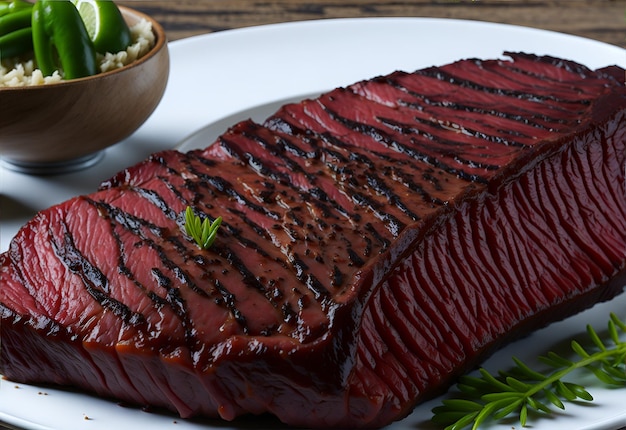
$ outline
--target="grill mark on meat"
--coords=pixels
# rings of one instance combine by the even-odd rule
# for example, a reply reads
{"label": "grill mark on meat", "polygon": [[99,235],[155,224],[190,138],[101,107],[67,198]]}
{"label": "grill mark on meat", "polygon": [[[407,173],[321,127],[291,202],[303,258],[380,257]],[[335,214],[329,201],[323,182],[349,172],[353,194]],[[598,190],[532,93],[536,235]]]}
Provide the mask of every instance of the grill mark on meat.
{"label": "grill mark on meat", "polygon": [[[173,282],[161,272],[153,269],[153,273],[161,286],[167,290],[168,303],[183,322],[186,327],[186,333],[191,351],[198,340],[193,336],[194,329],[185,310],[184,302],[177,290],[169,287]],[[236,268],[242,277],[244,285],[253,288],[262,293],[265,297],[274,307],[279,307],[273,298],[281,296],[275,291],[269,291],[259,282],[236,254],[227,249],[216,247],[218,255],[224,255],[232,267]],[[204,297],[209,297],[208,293],[196,286],[184,270],[165,257],[166,253],[152,241],[143,235],[141,239],[157,250],[165,266],[174,272],[181,282],[188,285],[191,290]],[[236,305],[236,297],[221,284],[215,284],[216,289],[220,294],[223,300],[215,300],[215,303],[225,306],[233,315],[235,319],[240,325],[244,333],[249,333],[249,328],[246,323],[246,319]],[[115,213],[114,218],[119,221],[124,220],[123,224],[126,229],[136,234],[140,234],[137,226],[145,224],[144,220],[133,219],[130,215],[102,203],[98,203],[99,209]],[[156,192],[148,193],[139,192],[142,197],[148,196],[149,201],[156,204],[164,213],[173,213],[170,209],[158,203],[163,201]],[[312,276],[308,275],[308,279],[306,285],[315,289],[316,294],[320,294],[319,281],[314,280]],[[253,246],[259,253],[267,255],[261,248],[239,236],[242,242]],[[150,293],[149,297],[158,305],[162,304],[162,299],[158,300],[156,295]],[[179,252],[188,251],[186,247],[180,247]],[[288,321],[291,320],[286,315],[282,318]],[[156,230],[155,226],[149,225],[151,230]],[[195,213],[198,214],[197,208],[193,208]],[[190,259],[186,255],[185,260]]]}
{"label": "grill mark on meat", "polygon": [[[346,177],[353,190],[358,190],[361,185],[353,177],[353,170],[346,165],[350,159],[366,165],[373,170],[377,168],[371,160],[358,152],[361,148],[354,148],[331,135],[326,133],[318,136],[324,141],[333,146],[353,151],[348,158],[326,146],[319,149],[337,159],[337,163],[327,163],[327,167],[336,174],[338,178]],[[419,166],[411,165],[412,172],[406,172],[399,166],[409,164],[406,161],[393,158],[386,154],[379,153],[371,150],[370,154],[374,155],[382,161],[386,162],[383,168],[388,169],[390,165],[393,173],[385,176],[391,177],[397,182],[405,186],[410,190],[421,196],[425,202],[440,206],[444,204],[443,200],[434,197],[426,191],[424,187],[416,182],[414,171],[420,169]],[[282,132],[287,132],[300,137],[304,134],[310,135],[310,131],[306,131],[294,126],[290,123],[286,122],[284,118],[278,117],[274,117],[265,123],[270,128]],[[428,173],[424,173],[423,179],[433,184],[436,190],[441,190],[438,179]],[[417,220],[416,214],[411,214],[412,218]]]}
{"label": "grill mark on meat", "polygon": [[[310,151],[305,150],[301,148],[297,145],[293,144],[291,140],[287,139],[283,136],[276,136],[276,144],[280,147],[282,151],[289,153],[298,158],[307,159],[320,159],[321,157],[319,152],[319,148],[312,146]],[[332,154],[338,157],[338,154]],[[302,142],[305,142],[304,138]]]}
{"label": "grill mark on meat", "polygon": [[[281,297],[282,293],[275,288],[271,289],[266,288],[255,276],[242,260],[232,249],[222,246],[214,246],[213,249],[216,254],[224,257],[229,263],[232,268],[236,269],[242,278],[242,283],[248,287],[260,292],[276,309],[280,305],[274,300]],[[250,332],[246,322],[246,318],[236,306],[236,296],[231,292],[222,284],[216,281],[215,286],[223,300],[217,300],[216,303],[225,305],[240,325],[245,334]],[[252,241],[241,235],[239,231],[233,228],[228,223],[222,223],[230,234],[247,247],[254,250],[264,257],[271,258],[270,254],[259,246],[259,242]],[[255,224],[244,215],[243,212],[229,209],[229,212],[237,214],[242,219],[258,234],[263,233],[263,238],[267,240],[267,234],[261,227]],[[195,214],[199,214],[196,208],[192,208]],[[280,260],[276,261],[280,264]]]}
{"label": "grill mark on meat", "polygon": [[349,258],[352,264],[357,267],[362,267],[365,263],[365,261],[356,253],[354,249],[350,248],[347,249],[347,250]]}
{"label": "grill mark on meat", "polygon": [[[142,227],[146,229],[157,238],[173,245],[178,252],[187,251],[187,247],[181,247],[180,243],[176,238],[173,242],[169,242],[170,237],[166,231],[145,219],[137,217],[114,206],[103,201],[96,201],[88,199],[91,204],[97,207],[98,211],[109,219],[111,224],[120,226],[130,233],[138,237],[139,241],[136,245],[144,244],[155,250],[159,256],[162,263],[175,274],[178,280],[189,286],[193,291],[202,296],[206,296],[206,292],[201,289],[192,281],[187,273],[170,259],[164,249],[153,239],[143,232]],[[143,192],[139,195],[146,195]]]}
{"label": "grill mark on meat", "polygon": [[[166,186],[167,190],[173,194],[180,201],[186,206],[190,206],[194,208],[201,204],[205,208],[210,209],[214,208],[210,202],[200,200],[202,195],[198,191],[198,185],[187,179],[185,179],[181,190],[172,184],[167,177],[165,177],[160,175],[156,177]],[[184,218],[183,216],[177,216],[175,219],[177,220],[177,224],[181,227],[183,226]],[[187,190],[191,192],[191,201],[184,197],[182,190],[183,190]],[[174,173],[170,173],[180,176],[178,172]]]}
{"label": "grill mark on meat", "polygon": [[[273,299],[272,293],[267,291],[263,285],[257,281],[251,271],[237,255],[233,250],[219,247],[213,247],[218,254],[223,256],[239,273],[242,277],[244,284],[262,293],[275,308],[277,306]],[[231,196],[235,195],[235,198],[246,207],[250,207],[256,211],[261,213],[275,220],[279,219],[279,215],[273,211],[271,213],[260,206],[251,204],[249,199],[240,194],[235,192],[231,185],[226,181],[219,177],[212,177],[196,170],[188,163],[187,168],[204,182],[214,186],[220,191]],[[313,275],[306,272],[307,267],[298,256],[292,256],[291,259],[297,278],[313,292],[316,298],[326,296],[328,292],[319,280]],[[229,229],[227,223],[224,223],[229,231],[242,242],[250,246],[262,255],[270,255],[254,242],[248,240],[233,229]],[[254,231],[258,233],[263,230],[259,227],[255,227],[251,221],[247,219],[246,224],[251,225]],[[238,213],[240,219],[244,212],[239,211],[229,211],[232,213]],[[239,323],[243,323],[246,318],[235,318]],[[225,303],[232,303],[232,301],[226,300]],[[241,326],[247,331],[247,327]],[[176,172],[172,169],[172,173]]]}
{"label": "grill mark on meat", "polygon": [[[380,219],[386,221],[389,229],[395,236],[404,228],[405,224],[401,222],[393,215],[383,210],[384,206],[369,198],[356,190],[360,188],[359,182],[347,182],[352,186],[350,198],[359,204],[363,204],[375,211]],[[347,209],[341,207],[335,202],[330,200],[322,189],[315,187],[309,190],[308,194],[313,198],[312,202],[320,207],[328,214],[322,202],[331,202],[334,208],[358,221],[357,214],[350,214]],[[374,165],[370,159],[361,154],[351,153],[349,160],[359,162],[373,167]],[[350,146],[329,135],[321,136],[322,140],[327,141],[333,145],[346,149]],[[328,163],[327,167],[340,175],[348,175],[351,173],[344,167],[337,167],[333,163]],[[335,156],[340,159],[347,160],[341,155],[325,147],[321,147],[317,149],[331,156]]]}
{"label": "grill mark on meat", "polygon": [[[543,130],[548,131],[561,129],[570,123],[567,119],[553,117],[534,113],[530,116],[523,113],[517,114],[494,109],[490,109],[478,106],[449,101],[438,101],[427,97],[421,96],[422,104],[414,101],[399,100],[398,104],[402,106],[430,113],[433,107],[440,107],[450,111],[469,112],[481,115],[490,116],[501,118],[527,125]],[[496,131],[511,135],[518,138],[533,138],[527,133],[523,133],[512,128],[508,130],[496,129]],[[511,142],[510,146],[516,146],[523,147],[524,144],[520,143]],[[533,120],[533,119],[551,124],[550,127]],[[406,91],[418,97],[418,94],[406,89]],[[403,88],[400,84],[396,86]]]}
{"label": "grill mark on meat", "polygon": [[381,250],[380,253],[381,253],[386,249],[387,249],[390,244],[390,240],[382,236],[377,230],[372,223],[369,222],[365,224],[365,230],[371,234],[381,246]]}
{"label": "grill mark on meat", "polygon": [[[227,208],[226,210],[230,213],[237,215],[245,224],[251,227],[252,231],[258,235],[262,240],[271,241],[271,237],[265,229],[253,221],[241,211],[234,208]],[[270,255],[256,242],[246,238],[241,234],[239,229],[236,229],[225,223],[225,227],[232,236],[237,238],[242,243],[265,257],[270,258]]]}
{"label": "grill mark on meat", "polygon": [[[478,175],[465,173],[463,170],[456,169],[441,161],[433,156],[409,147],[405,145],[401,145],[394,141],[389,146],[401,154],[407,155],[413,159],[424,163],[465,180],[469,182],[486,183],[486,179]],[[342,141],[335,136],[324,133],[319,136],[324,140],[324,141],[334,145],[350,148],[350,145]],[[353,150],[357,151],[360,149],[356,148]],[[376,154],[376,152],[371,152],[372,154]]]}
{"label": "grill mark on meat", "polygon": [[[147,295],[154,302],[157,309],[169,305],[167,301],[162,298],[152,291],[147,290],[143,284],[139,282],[134,274],[125,261],[126,252],[124,251],[125,246],[120,236],[115,228],[116,223],[110,220],[111,229],[111,233],[117,246],[119,254],[118,257],[118,272],[128,279],[137,287]],[[100,206],[96,202],[91,199],[86,200],[93,205]],[[102,215],[106,217],[106,213]]]}
{"label": "grill mark on meat", "polygon": [[[171,209],[159,194],[155,191],[142,188],[138,187],[133,187],[133,191],[137,193],[142,197],[146,199],[162,211],[164,215],[173,220],[177,219],[178,215],[173,211]],[[171,192],[175,187],[170,187]],[[163,180],[162,176],[160,180]]]}
{"label": "grill mark on meat", "polygon": [[[244,284],[261,292],[274,307],[279,308],[273,299],[275,292],[267,291],[255,278],[251,271],[236,254],[233,250],[223,248],[218,246],[214,246],[214,251],[225,258],[239,273],[242,277]],[[312,292],[317,299],[327,296],[328,292],[321,282],[313,274],[306,272],[309,268],[298,255],[291,252],[288,256],[297,278]],[[247,239],[233,230],[228,230],[243,243],[248,245],[263,255],[270,255],[260,247],[257,242],[253,242]],[[228,185],[220,178],[218,177],[209,183],[213,185],[217,184],[218,191],[222,191],[229,195],[233,194],[227,191]],[[208,175],[198,171],[188,164],[188,169],[201,179],[202,183],[205,184]],[[351,257],[354,263],[361,261],[355,252]],[[293,229],[290,234],[294,236],[293,240],[299,239],[299,234]],[[273,211],[270,218],[275,220],[281,217]],[[237,195],[236,199],[248,202],[250,201],[241,195]],[[266,215],[268,212],[264,210],[259,210],[260,206],[255,205],[254,210],[259,211]],[[302,221],[298,222],[293,212],[290,212],[294,221],[298,224],[303,225]],[[252,230],[259,232],[263,229],[259,227]],[[243,319],[238,317],[237,321],[241,323]],[[243,212],[239,211],[239,217],[243,216]],[[247,207],[251,207],[247,203],[243,203]],[[247,224],[249,225],[253,223],[248,220]],[[321,204],[316,199],[315,203]],[[224,223],[228,229],[228,223]],[[237,211],[230,211],[235,214]]]}
{"label": "grill mark on meat", "polygon": [[[365,97],[364,101],[357,86],[352,86],[357,92],[346,90],[336,90],[326,96],[320,97],[319,101],[332,118],[338,119],[349,128],[366,127],[375,130],[374,139],[395,140],[401,141],[406,145],[430,149],[433,153],[444,159],[452,158],[457,163],[463,163],[474,169],[496,170],[498,166],[489,165],[482,160],[488,160],[499,154],[511,151],[491,144],[490,142],[505,146],[514,146],[504,137],[507,133],[502,133],[492,136],[485,133],[478,133],[466,124],[458,124],[415,112],[411,116],[409,112],[405,113],[398,109],[389,107],[387,103],[381,103],[374,97]],[[348,106],[359,106],[358,110],[347,109]],[[381,129],[380,124],[386,125],[387,130]],[[489,151],[484,150],[488,147]]]}
{"label": "grill mark on meat", "polygon": [[[262,126],[250,123],[251,129],[250,131],[244,131],[242,135],[251,140],[256,142],[262,146],[266,151],[280,159],[290,171],[294,172],[301,173],[313,184],[315,181],[315,175],[302,168],[298,162],[291,158],[285,155],[285,150],[283,149],[287,146],[290,148],[292,153],[300,154],[304,153],[306,157],[305,159],[319,159],[319,154],[314,153],[312,154],[302,151],[295,152],[296,145],[286,143],[286,139],[280,139],[281,145],[270,143],[257,132]],[[286,174],[282,174],[280,175],[286,184],[291,182]],[[278,175],[275,170],[268,167],[264,168]],[[266,164],[259,160],[256,162],[260,165]],[[250,154],[246,153],[247,157],[253,158]],[[271,175],[267,173],[262,173],[264,174],[271,177]],[[275,139],[275,135],[271,137]]]}
{"label": "grill mark on meat", "polygon": [[138,313],[134,312],[125,304],[109,296],[109,282],[105,275],[95,266],[85,258],[75,245],[66,223],[61,223],[61,238],[57,238],[51,230],[49,233],[49,238],[54,250],[55,254],[73,274],[77,275],[81,280],[87,292],[104,308],[109,310],[128,324],[140,326],[145,324],[145,317]]}
{"label": "grill mark on meat", "polygon": [[[264,148],[268,149],[270,153],[280,158],[290,171],[303,173],[309,181],[311,186],[306,193],[311,197],[311,203],[321,209],[324,218],[330,218],[334,216],[325,203],[331,203],[333,207],[346,214],[346,210],[342,208],[335,202],[330,200],[322,188],[314,186],[316,176],[303,169],[297,162],[284,155],[278,150],[276,146],[269,143],[257,134],[253,134],[243,133],[243,135],[262,144]],[[382,180],[372,173],[368,173],[365,180],[378,192],[386,196],[389,202],[399,208],[414,220],[418,219],[417,215],[409,210],[406,204],[386,186]],[[351,152],[348,159],[344,155],[325,147],[318,148],[315,152],[317,154],[316,159],[320,159],[321,153],[337,158],[345,163],[349,161],[356,161],[370,169],[375,169],[375,164],[369,159],[362,154]],[[389,220],[391,228],[395,231],[400,229],[398,220],[389,213],[384,214],[381,209],[383,206],[374,204],[372,200],[369,204],[371,208],[375,208],[380,214],[381,219]],[[341,163],[327,163],[326,167],[340,174],[346,174],[350,172],[340,171]],[[322,226],[326,223],[320,218],[316,218],[318,225]],[[267,171],[271,170],[268,166],[262,170]],[[355,188],[359,188],[359,184],[355,184]],[[286,139],[280,139],[284,142]],[[360,194],[356,197],[358,200]]]}
{"label": "grill mark on meat", "polygon": [[383,210],[384,206],[380,204],[363,193],[355,192],[351,196],[352,200],[358,205],[367,207],[371,209],[381,221],[385,222],[387,229],[391,232],[393,236],[398,236],[402,230],[407,226],[404,223],[399,221],[396,217]]}
{"label": "grill mark on meat", "polygon": [[318,300],[329,295],[329,293],[320,281],[315,276],[308,272],[309,267],[297,253],[291,252],[288,255],[288,259],[295,271],[296,276],[309,290],[313,292],[316,299]]}
{"label": "grill mark on meat", "polygon": [[[424,161],[423,159],[427,157],[420,154],[417,157],[414,151],[412,154],[410,149],[405,147],[405,153],[399,152],[388,152],[389,155],[380,153],[370,148],[367,149],[368,156],[377,156],[379,163],[385,161],[392,165],[404,164],[411,167],[415,171],[419,171],[422,164],[414,161],[422,161],[431,169],[427,162],[433,160],[434,156]],[[351,159],[355,159],[365,149],[350,144],[329,133],[324,132],[317,135],[324,142],[329,146],[345,149],[351,153]],[[311,136],[311,131],[305,131],[301,128],[292,124],[283,117],[274,116],[265,123],[270,127],[280,129],[282,133],[285,130],[299,136],[302,135]],[[438,183],[439,180],[433,176],[428,174],[424,174],[423,179],[432,184],[435,190],[440,190]],[[423,193],[419,193],[430,203],[435,203],[442,202],[442,200],[434,199]],[[353,178],[349,178],[348,182],[357,190],[362,186]],[[460,173],[459,177],[463,176],[467,179],[476,179],[476,177]],[[401,184],[411,184],[416,189],[415,182],[405,180]],[[345,168],[343,171],[337,170],[337,174],[350,173]],[[368,165],[375,165],[371,160]],[[390,157],[391,154],[395,154],[395,158]],[[380,170],[379,164],[375,168]],[[357,192],[353,189],[352,193]]]}
{"label": "grill mark on meat", "polygon": [[[158,306],[169,305],[176,311],[175,313],[180,317],[184,317],[185,313],[180,311],[182,307],[180,306],[171,306],[173,304],[172,299],[172,283],[171,279],[164,274],[159,268],[153,267],[151,270],[152,276],[156,279],[157,283],[161,288],[165,289],[170,300],[166,300],[159,296],[155,293],[151,291],[148,292],[151,298]],[[134,280],[135,279],[132,273],[128,272],[128,276]]]}
{"label": "grill mark on meat", "polygon": [[230,196],[243,206],[246,206],[259,213],[274,220],[280,219],[280,217],[277,213],[255,203],[251,201],[239,192],[225,179],[221,177],[195,171],[195,173],[199,176],[201,180],[214,187],[218,191]]}
{"label": "grill mark on meat", "polygon": [[[561,129],[569,124],[574,113],[571,109],[566,109],[558,105],[548,105],[547,108],[555,113],[566,114],[568,118],[561,118],[554,115],[549,115],[514,105],[517,113],[485,107],[478,102],[474,105],[470,105],[471,98],[462,103],[457,100],[452,100],[448,97],[439,100],[433,96],[428,96],[408,88],[394,75],[378,78],[372,82],[382,81],[387,84],[402,91],[413,98],[413,101],[404,100],[400,99],[396,101],[399,105],[426,112],[432,112],[430,108],[437,107],[444,108],[449,111],[448,115],[453,115],[455,111],[464,112],[470,112],[491,117],[500,118],[527,125],[542,130],[548,131]],[[530,137],[529,135],[519,132],[512,127],[504,132],[518,137]],[[510,103],[508,95],[493,93],[505,99],[501,103]],[[451,85],[450,93],[454,92],[454,82],[444,81]],[[539,122],[540,121],[547,123],[550,127]],[[397,73],[402,77],[406,74]]]}
{"label": "grill mark on meat", "polygon": [[345,279],[345,276],[337,265],[333,265],[332,274],[331,284],[332,286],[337,288],[341,287],[344,283]]}
{"label": "grill mark on meat", "polygon": [[[236,150],[231,149],[234,145],[231,144],[228,139],[221,137],[220,140],[222,147],[228,150],[229,154],[235,158],[247,163],[249,165],[260,174],[283,184],[289,184],[289,179],[288,175],[279,172],[271,168],[259,158],[256,157],[249,153],[244,153],[242,157]],[[288,158],[284,158],[285,162],[289,164],[291,168],[298,172],[303,172],[296,163],[292,163]]]}
{"label": "grill mark on meat", "polygon": [[[542,63],[554,66],[555,70],[562,70],[578,75],[576,76],[586,78],[595,74],[596,72],[584,65],[567,59],[553,57],[548,55],[542,56],[537,56],[521,52],[517,52],[505,51],[503,54],[515,60],[515,64],[520,64],[520,60],[524,60],[536,63]],[[550,69],[547,68],[541,75],[547,75],[550,73]]]}
{"label": "grill mark on meat", "polygon": [[[415,117],[414,120],[419,123],[431,126],[443,130],[448,130],[457,133],[461,133],[475,138],[479,141],[483,141],[500,144],[508,146],[524,148],[530,146],[520,142],[507,139],[500,136],[490,135],[464,126],[460,126],[449,122],[445,123],[441,121],[430,121]],[[407,135],[422,135],[441,144],[451,146],[458,146],[460,142],[440,138],[433,134],[425,132],[410,124],[407,124],[390,118],[380,117],[376,117],[380,122],[395,131]],[[484,145],[481,147],[493,149],[491,146]],[[500,133],[504,130],[498,130]]]}
{"label": "grill mark on meat", "polygon": [[[178,266],[169,258],[163,248],[152,239],[142,232],[141,226],[147,229],[159,238],[164,239],[166,235],[158,227],[144,219],[138,218],[104,202],[88,199],[89,203],[96,207],[99,213],[108,219],[114,232],[116,226],[120,226],[130,233],[138,237],[140,241],[156,251],[164,267],[172,271],[179,281],[190,288],[190,290],[202,297],[209,297],[208,293],[198,287],[184,270]],[[193,322],[190,320],[185,301],[180,294],[179,289],[174,287],[171,279],[158,268],[151,268],[150,270],[156,280],[158,285],[166,291],[166,301],[169,307],[180,319],[183,326],[188,347],[192,350],[197,343]],[[158,306],[163,305],[163,300],[155,292],[146,295]],[[126,264],[119,266],[122,273],[138,285],[134,276],[129,276]],[[162,201],[162,199],[154,199],[154,193],[150,193],[149,202]],[[172,212],[169,207],[164,209],[160,204],[158,207],[166,214]],[[124,247],[120,247],[120,259],[125,257]],[[187,248],[176,247],[179,253]],[[139,192],[140,196],[144,197],[149,194]],[[120,235],[115,234],[117,241]]]}
{"label": "grill mark on meat", "polygon": [[237,307],[236,304],[236,299],[235,295],[226,288],[222,284],[218,279],[214,279],[213,282],[214,285],[221,296],[221,300],[216,299],[215,302],[219,304],[224,304],[229,310],[239,324],[243,329],[244,333],[248,334],[249,330],[246,319]]}
{"label": "grill mark on meat", "polygon": [[[153,241],[140,233],[137,226],[146,224],[145,220],[134,219],[128,214],[117,209],[99,202],[98,205],[101,210],[106,210],[109,214],[114,213],[112,217],[118,221],[123,220],[122,225],[129,231],[140,236],[143,241],[156,250],[164,265],[174,273],[181,282],[189,286],[191,290],[203,297],[207,298],[211,295],[198,287],[184,270],[167,258],[164,250]],[[195,330],[189,318],[184,301],[178,290],[171,287],[172,281],[159,270],[153,268],[152,272],[161,287],[167,290],[167,301],[170,306],[183,322],[190,350],[194,350],[194,345],[198,342],[194,334]],[[223,255],[242,277],[243,284],[262,293],[273,306],[278,307],[273,298],[276,292],[267,291],[263,285],[259,282],[236,254],[227,249],[216,247],[217,255]],[[215,288],[223,300],[213,300],[216,304],[224,306],[230,311],[245,333],[249,333],[249,328],[246,323],[246,319],[236,305],[236,296],[230,292],[220,283],[216,283]],[[140,196],[144,197],[148,196],[148,200],[153,203],[166,214],[173,214],[172,210],[159,203],[165,201],[154,191],[150,193],[139,192]],[[185,247],[178,246],[180,252],[186,252],[183,260],[189,260],[189,250]],[[238,238],[248,245],[253,245],[251,241],[246,242],[243,238]],[[259,247],[254,245],[258,252],[264,254],[263,250]],[[162,304],[162,300],[156,299],[155,305]],[[152,231],[156,230],[155,226],[148,224]],[[156,295],[150,293],[149,297],[154,300]],[[199,214],[198,210],[192,207],[194,213]],[[171,169],[171,174],[175,171]]]}
{"label": "grill mark on meat", "polygon": [[[186,344],[192,352],[198,348],[194,346],[198,343],[193,325],[193,323],[190,319],[186,303],[180,292],[180,288],[175,288],[171,279],[167,276],[158,268],[152,267],[151,272],[159,286],[166,291],[166,302],[170,308],[180,319],[184,329]],[[157,304],[161,303],[160,299]],[[201,294],[201,296],[205,296],[205,294]]]}
{"label": "grill mark on meat", "polygon": [[[523,69],[511,64],[505,64],[505,68],[501,68],[501,64],[496,64],[493,62],[481,62],[481,65],[487,70],[501,77],[507,77],[507,73],[504,73],[505,71],[513,74],[508,78],[534,79],[533,83],[539,81],[543,83],[546,90],[552,89],[556,87],[560,87],[567,91],[572,91],[587,94],[592,98],[595,97],[593,92],[597,90],[596,85],[584,85],[584,83],[579,80],[576,84],[570,83],[565,83],[549,76],[543,75],[538,75],[528,70]],[[594,74],[588,74],[589,80],[594,80],[590,76]]]}
{"label": "grill mark on meat", "polygon": [[[297,278],[312,292],[317,299],[327,296],[328,292],[321,282],[312,274],[307,272],[309,268],[297,254],[293,253],[288,253],[288,258],[291,263]],[[219,247],[214,247],[216,252],[220,255],[224,256],[230,264],[237,268],[238,271],[244,280],[244,284],[259,290],[276,308],[276,303],[273,302],[271,294],[264,289],[262,285],[255,280],[250,269],[244,264],[234,251],[230,250],[223,250]],[[233,194],[227,191],[228,185],[219,177],[210,182],[211,186],[217,184],[218,191],[222,191],[229,195]],[[206,174],[199,172],[189,165],[188,169],[193,172],[203,183],[208,183]],[[242,243],[251,244],[253,249],[257,249],[261,253],[265,253],[260,246],[249,241],[235,233]],[[253,209],[266,215],[269,213],[256,204]],[[276,220],[281,217],[273,211],[270,218]],[[248,202],[250,201],[239,194],[236,198],[241,201]],[[292,235],[297,237],[300,235],[293,230]],[[353,255],[354,261],[359,261],[357,256]],[[245,203],[245,207],[251,207]]]}
{"label": "grill mark on meat", "polygon": [[[444,201],[431,195],[428,191],[425,190],[424,186],[414,181],[414,175],[405,171],[395,164],[390,167],[390,175],[397,177],[399,182],[405,185],[408,189],[421,197],[424,202],[431,204],[432,205],[429,207],[442,206],[446,203]],[[422,176],[423,179],[434,184],[436,189],[441,190],[441,186],[439,183],[438,179],[429,173],[424,173]]]}
{"label": "grill mark on meat", "polygon": [[590,100],[574,100],[564,99],[551,95],[543,95],[517,90],[510,90],[478,84],[470,80],[455,76],[438,67],[432,67],[416,71],[415,73],[424,76],[434,78],[438,80],[445,81],[455,85],[472,89],[477,91],[500,95],[504,95],[508,97],[536,102],[541,102],[552,101],[559,104],[572,105],[582,104],[587,105],[591,104]]}
{"label": "grill mark on meat", "polygon": [[576,83],[560,80],[553,80],[546,76],[539,76],[528,73],[520,73],[519,69],[503,67],[502,61],[499,65],[496,60],[474,60],[465,62],[461,70],[458,64],[451,64],[440,67],[440,69],[455,76],[462,75],[466,80],[470,80],[476,84],[492,87],[507,88],[517,88],[521,91],[529,91],[542,96],[546,94],[559,100],[567,100],[588,105],[594,96],[587,90],[586,86],[595,87],[589,83],[593,83],[594,79],[590,76],[589,81],[581,82],[579,78]]}
{"label": "grill mark on meat", "polygon": [[[306,194],[309,196],[304,200],[310,202],[321,210],[322,217],[316,217],[314,218],[317,223],[318,227],[322,230],[326,228],[328,224],[326,220],[330,220],[332,219],[336,220],[340,218],[330,209],[334,209],[341,214],[347,217],[351,216],[346,210],[335,201],[330,199],[326,192],[321,188],[315,187],[309,189]],[[304,223],[301,219],[299,224],[303,225]]]}
{"label": "grill mark on meat", "polygon": [[[353,121],[339,115],[326,107],[324,107],[325,111],[334,119],[352,130],[370,137],[376,141],[390,147],[397,149],[399,152],[409,154],[413,157],[426,162],[451,174],[455,174],[468,180],[474,182],[486,183],[487,180],[482,176],[469,174],[463,170],[454,168],[447,163],[442,162],[441,159],[433,155],[417,150],[416,147],[410,147],[392,138],[378,128],[365,124]],[[455,161],[472,168],[478,168],[488,170],[497,170],[499,166],[467,160],[455,154],[454,159]],[[432,140],[432,136],[421,132],[420,134]],[[449,154],[439,150],[439,155],[449,156]]]}
{"label": "grill mark on meat", "polygon": [[259,281],[251,269],[247,266],[239,255],[229,248],[217,245],[216,247],[214,244],[216,254],[224,256],[231,266],[235,268],[242,277],[243,284],[261,293],[275,309],[279,305],[275,302],[275,298],[280,296],[276,290],[270,290]]}
{"label": "grill mark on meat", "polygon": [[[505,55],[511,58],[514,62],[506,62],[502,64],[507,68],[518,70],[541,79],[550,79],[556,82],[565,81],[570,82],[578,80],[580,85],[584,85],[586,81],[592,83],[596,86],[601,85],[605,87],[614,86],[624,86],[623,74],[619,68],[611,67],[596,70],[592,70],[584,65],[570,60],[548,56],[543,56],[539,57],[521,52],[504,52]],[[563,72],[568,72],[571,76],[567,79],[563,79]],[[543,67],[547,64],[554,67]],[[608,73],[609,70],[617,73]]]}
{"label": "grill mark on meat", "polygon": [[368,174],[366,179],[369,186],[375,191],[386,197],[389,203],[394,205],[401,209],[402,211],[414,221],[421,219],[421,217],[411,210],[405,202],[386,184],[384,180],[377,175],[372,173],[373,174]]}

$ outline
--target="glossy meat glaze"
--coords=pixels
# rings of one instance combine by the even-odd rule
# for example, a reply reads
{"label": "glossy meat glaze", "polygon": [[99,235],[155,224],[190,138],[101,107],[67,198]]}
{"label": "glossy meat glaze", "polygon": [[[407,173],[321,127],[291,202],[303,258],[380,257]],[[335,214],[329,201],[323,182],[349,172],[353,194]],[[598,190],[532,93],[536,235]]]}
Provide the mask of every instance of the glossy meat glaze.
{"label": "glossy meat glaze", "polygon": [[[208,148],[183,154],[173,150],[159,153],[103,183],[101,189],[41,212],[18,233],[9,250],[1,256],[0,312],[1,320],[0,372],[13,381],[67,385],[134,404],[168,408],[185,417],[204,415],[233,419],[241,414],[270,412],[288,424],[312,427],[379,427],[401,418],[418,402],[441,392],[457,377],[507,341],[617,295],[623,289],[626,260],[626,96],[623,68],[611,67],[596,72],[566,60],[510,52],[505,60],[467,60],[408,73],[398,72],[331,91],[319,98],[285,106],[261,125],[247,120],[235,125]],[[224,217],[217,241],[210,250],[201,250],[183,233],[184,211],[188,205],[201,217]]]}

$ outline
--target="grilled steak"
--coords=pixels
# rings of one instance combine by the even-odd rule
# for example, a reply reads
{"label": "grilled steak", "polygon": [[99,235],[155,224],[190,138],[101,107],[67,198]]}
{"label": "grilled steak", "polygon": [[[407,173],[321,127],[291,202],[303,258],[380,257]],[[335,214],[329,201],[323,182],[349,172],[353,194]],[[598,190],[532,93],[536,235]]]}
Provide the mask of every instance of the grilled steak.
{"label": "grilled steak", "polygon": [[[506,59],[485,61],[472,59],[410,73],[398,72],[335,90],[314,99],[284,106],[263,124],[241,121],[204,150],[161,152],[107,180],[98,191],[42,211],[19,232],[1,258],[1,372],[13,381],[71,386],[130,403],[170,409],[185,417],[203,415],[231,420],[242,414],[270,412],[292,426],[380,427],[407,415],[416,403],[437,394],[504,343],[619,294],[626,283],[626,94],[623,69],[614,66],[594,71],[567,60],[509,52]],[[224,217],[218,238],[212,248],[203,251],[183,232],[184,212],[189,205],[200,217]]]}

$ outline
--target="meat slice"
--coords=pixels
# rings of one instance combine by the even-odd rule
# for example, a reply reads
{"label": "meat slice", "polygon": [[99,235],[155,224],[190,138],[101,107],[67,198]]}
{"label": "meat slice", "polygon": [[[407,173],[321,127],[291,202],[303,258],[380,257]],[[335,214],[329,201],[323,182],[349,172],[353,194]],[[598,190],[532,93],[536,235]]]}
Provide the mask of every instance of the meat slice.
{"label": "meat slice", "polygon": [[[107,180],[94,194],[75,198],[40,213],[22,228],[0,259],[0,371],[12,381],[70,386],[129,403],[170,409],[183,417],[208,416],[231,420],[243,414],[271,413],[289,425],[312,427],[379,427],[404,417],[419,402],[442,392],[458,377],[510,340],[620,294],[626,283],[626,93],[623,68],[611,67],[595,71],[570,61],[511,52],[505,60],[465,60],[412,73],[398,72],[331,91],[313,100],[285,106],[261,124],[243,120],[203,150],[161,152]],[[184,232],[184,211],[189,205],[199,217],[224,218],[216,243],[208,250],[199,249]]]}

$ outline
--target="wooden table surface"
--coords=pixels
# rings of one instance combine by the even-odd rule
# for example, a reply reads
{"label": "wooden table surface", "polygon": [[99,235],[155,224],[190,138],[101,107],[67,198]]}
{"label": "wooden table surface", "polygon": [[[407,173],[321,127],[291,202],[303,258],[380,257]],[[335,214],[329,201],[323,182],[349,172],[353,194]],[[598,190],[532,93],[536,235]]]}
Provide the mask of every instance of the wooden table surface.
{"label": "wooden table surface", "polygon": [[491,21],[557,31],[581,36],[620,46],[626,48],[626,0],[488,0],[480,1],[458,0],[414,0],[410,1],[390,0],[320,0],[316,1],[282,0],[146,0],[123,1],[118,2],[143,11],[157,18],[165,28],[170,40],[174,40],[200,34],[237,28],[281,22],[350,17],[402,16],[417,17],[434,17]]}

